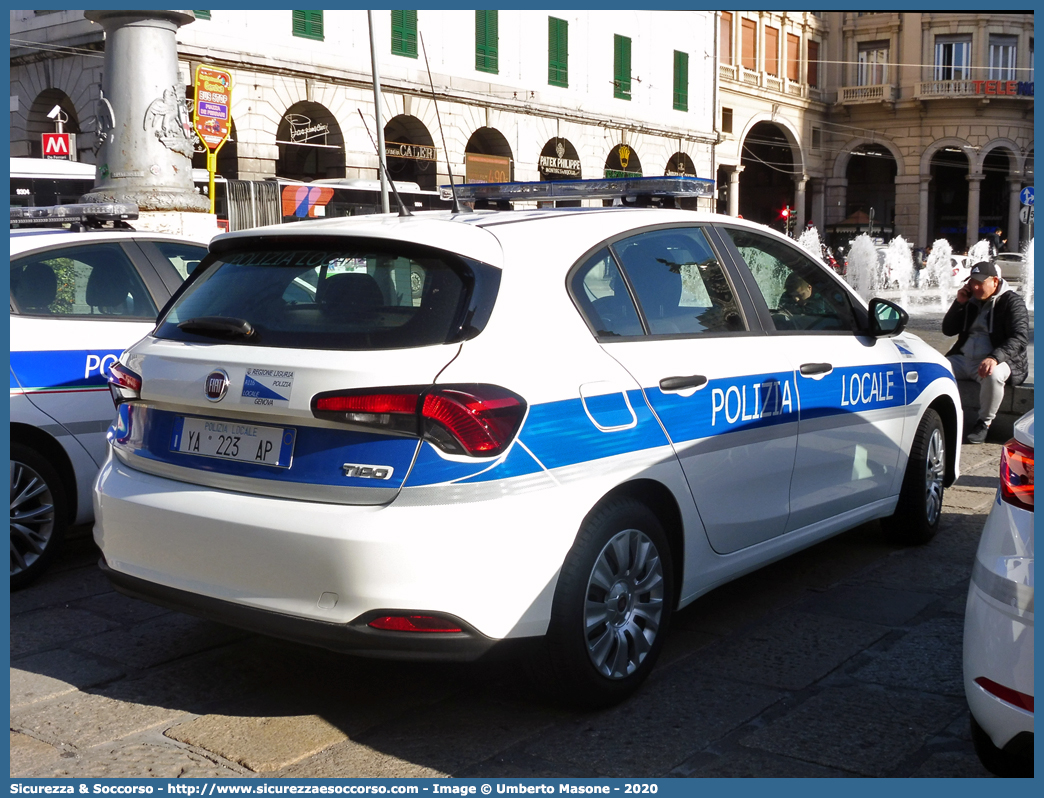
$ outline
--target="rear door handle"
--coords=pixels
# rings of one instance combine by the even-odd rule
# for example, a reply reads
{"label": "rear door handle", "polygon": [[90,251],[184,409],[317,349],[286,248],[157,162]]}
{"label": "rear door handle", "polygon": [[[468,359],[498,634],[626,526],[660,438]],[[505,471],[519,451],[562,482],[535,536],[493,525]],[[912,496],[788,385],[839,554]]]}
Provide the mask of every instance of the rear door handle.
{"label": "rear door handle", "polygon": [[706,384],[708,380],[704,375],[692,375],[690,376],[676,376],[664,378],[659,381],[659,386],[662,391],[679,391],[692,388],[698,388]]}
{"label": "rear door handle", "polygon": [[812,376],[826,374],[832,371],[832,364],[828,363],[809,363],[799,366],[800,373],[805,376]]}

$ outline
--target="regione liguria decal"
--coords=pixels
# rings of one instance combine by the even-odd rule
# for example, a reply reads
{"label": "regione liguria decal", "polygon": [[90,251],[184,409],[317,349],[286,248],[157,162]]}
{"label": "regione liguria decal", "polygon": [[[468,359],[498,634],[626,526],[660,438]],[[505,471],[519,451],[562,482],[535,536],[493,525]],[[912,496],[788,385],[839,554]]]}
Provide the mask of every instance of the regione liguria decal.
{"label": "regione liguria decal", "polygon": [[269,407],[288,407],[293,384],[294,372],[289,370],[256,368],[247,368],[245,375],[241,393],[241,403]]}

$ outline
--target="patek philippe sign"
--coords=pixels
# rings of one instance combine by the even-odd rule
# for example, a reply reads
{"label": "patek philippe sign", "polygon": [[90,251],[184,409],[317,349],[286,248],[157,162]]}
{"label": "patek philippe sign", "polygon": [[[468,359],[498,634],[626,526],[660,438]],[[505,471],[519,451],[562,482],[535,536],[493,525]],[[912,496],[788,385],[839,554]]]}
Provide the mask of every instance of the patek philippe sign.
{"label": "patek philippe sign", "polygon": [[581,163],[574,149],[570,143],[562,139],[558,139],[546,145],[538,160],[538,169],[543,179],[579,179],[581,175]]}
{"label": "patek philippe sign", "polygon": [[404,158],[415,160],[436,161],[436,149],[432,146],[411,144],[409,143],[385,142],[386,157]]}

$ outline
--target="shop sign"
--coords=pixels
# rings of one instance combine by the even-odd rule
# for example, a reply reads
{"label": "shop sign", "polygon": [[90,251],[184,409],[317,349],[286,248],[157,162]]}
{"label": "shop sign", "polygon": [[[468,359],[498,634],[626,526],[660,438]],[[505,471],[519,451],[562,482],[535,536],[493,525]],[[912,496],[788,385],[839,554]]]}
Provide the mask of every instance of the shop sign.
{"label": "shop sign", "polygon": [[409,143],[385,142],[386,157],[402,158],[415,160],[436,161],[436,151],[434,146],[418,145]]}
{"label": "shop sign", "polygon": [[194,85],[194,127],[197,134],[209,151],[217,151],[228,138],[230,123],[230,105],[232,80],[229,72],[200,64],[196,67]]}
{"label": "shop sign", "polygon": [[575,157],[566,157],[571,154],[575,156],[575,149],[570,154],[571,144],[567,150],[567,143],[560,139],[555,142],[552,153],[548,152],[549,147],[545,147],[544,151],[538,158],[538,169],[543,180],[580,179],[582,173],[580,160]]}
{"label": "shop sign", "polygon": [[975,94],[994,96],[1023,96],[1030,97],[1034,96],[1033,87],[1033,82],[994,80],[972,80]]}
{"label": "shop sign", "polygon": [[641,164],[637,156],[628,145],[621,144],[612,151],[606,161],[603,174],[605,178],[614,179],[643,176]]}
{"label": "shop sign", "polygon": [[469,184],[476,183],[502,183],[511,181],[511,161],[510,157],[471,153],[465,153],[465,182]]}
{"label": "shop sign", "polygon": [[321,122],[314,122],[311,118],[301,114],[287,114],[284,118],[290,125],[289,142],[298,144],[309,143],[321,139],[323,144],[327,144],[327,136],[329,132],[329,124]]}
{"label": "shop sign", "polygon": [[697,177],[696,171],[691,159],[686,153],[677,152],[668,162],[665,172],[665,176],[680,176]]}

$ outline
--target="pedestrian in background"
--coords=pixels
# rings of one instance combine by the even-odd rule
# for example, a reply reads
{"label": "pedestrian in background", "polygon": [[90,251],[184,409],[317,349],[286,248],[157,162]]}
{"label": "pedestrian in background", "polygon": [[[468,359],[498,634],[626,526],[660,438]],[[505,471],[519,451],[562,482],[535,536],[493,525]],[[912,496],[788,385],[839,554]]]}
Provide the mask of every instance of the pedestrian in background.
{"label": "pedestrian in background", "polygon": [[971,444],[980,444],[985,441],[991,424],[996,416],[1003,398],[1005,385],[1009,381],[1014,385],[1020,384],[1027,378],[1028,366],[1027,352],[1029,329],[1028,312],[1022,297],[1002,278],[997,265],[984,261],[973,265],[970,276],[958,291],[942,322],[942,332],[948,336],[958,335],[958,339],[947,355],[957,379],[974,379],[981,385],[978,418],[964,439]]}

